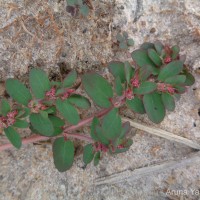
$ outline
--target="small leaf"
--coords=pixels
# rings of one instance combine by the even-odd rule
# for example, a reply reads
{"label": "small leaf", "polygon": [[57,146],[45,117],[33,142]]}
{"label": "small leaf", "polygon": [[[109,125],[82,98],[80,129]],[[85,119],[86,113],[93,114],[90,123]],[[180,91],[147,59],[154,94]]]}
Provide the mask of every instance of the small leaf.
{"label": "small leaf", "polygon": [[55,167],[59,170],[57,171],[63,172],[69,169],[70,169],[73,164],[74,156],[74,151],[75,151],[73,142],[69,141],[65,141],[64,138],[59,138],[55,140],[53,146],[53,155]]}
{"label": "small leaf", "polygon": [[9,103],[6,99],[2,99],[1,104],[1,112],[3,116],[5,116],[9,113],[11,109]]}
{"label": "small leaf", "polygon": [[56,109],[53,105],[52,107],[50,107],[45,110],[44,111],[49,114],[51,114],[51,115],[56,113]]}
{"label": "small leaf", "polygon": [[177,76],[173,76],[168,78],[163,82],[174,85],[179,84],[183,84],[185,82],[186,78],[186,76],[184,75],[175,75]]}
{"label": "small leaf", "polygon": [[124,138],[127,133],[128,135],[128,133],[131,129],[130,122],[125,122],[124,124],[123,122],[122,129],[119,139],[123,139]]}
{"label": "small leaf", "polygon": [[180,50],[180,48],[176,45],[171,48],[172,52],[172,59],[176,59],[178,57]]}
{"label": "small leaf", "polygon": [[153,68],[149,65],[145,66],[144,66],[140,68],[139,73],[139,77],[141,81],[145,81],[146,80],[151,76],[153,72]]}
{"label": "small leaf", "polygon": [[13,127],[9,127],[5,129],[4,130],[4,131],[6,135],[6,136],[8,139],[12,144],[12,145],[18,149],[20,149],[20,148],[22,144],[22,143],[21,139],[19,135],[15,130]]}
{"label": "small leaf", "polygon": [[120,135],[122,127],[122,124],[121,119],[118,113],[118,109],[114,108],[114,109],[110,111],[107,115],[105,115],[102,121],[102,130],[105,134],[106,138],[109,138],[107,139],[112,140]]}
{"label": "small leaf", "polygon": [[77,1],[78,0],[67,0],[67,4],[68,6],[72,6],[76,5]]}
{"label": "small leaf", "polygon": [[81,108],[85,109],[89,109],[91,106],[91,104],[89,100],[85,97],[77,94],[75,94],[71,95],[68,99],[68,101],[72,104],[73,104],[78,107]]}
{"label": "small leaf", "polygon": [[21,120],[17,119],[15,123],[13,125],[14,127],[21,128],[28,128],[29,127],[29,123],[27,121],[23,120]]}
{"label": "small leaf", "polygon": [[97,152],[94,157],[94,166],[97,166],[99,164],[100,158],[100,152]]}
{"label": "small leaf", "polygon": [[137,97],[133,98],[135,99],[130,100],[126,100],[126,103],[128,107],[129,108],[135,112],[142,114],[146,113],[145,112],[145,109],[143,103],[141,99]]}
{"label": "small leaf", "polygon": [[64,80],[63,85],[63,87],[68,88],[72,86],[76,81],[77,78],[77,74],[75,70],[72,71],[68,74]]}
{"label": "small leaf", "polygon": [[130,83],[130,81],[134,74],[134,68],[131,66],[129,62],[125,62],[124,65],[126,79],[127,83]]}
{"label": "small leaf", "polygon": [[51,81],[50,85],[51,83],[51,86],[56,86],[56,88],[59,88],[61,86],[61,82],[57,81]]}
{"label": "small leaf", "polygon": [[111,106],[110,97],[111,99],[113,97],[113,93],[111,85],[110,85],[108,81],[101,76],[97,74],[93,73],[86,73],[86,74],[82,76],[82,80],[84,88],[87,93],[98,106],[107,108]]}
{"label": "small leaf", "polygon": [[98,118],[94,117],[92,122],[91,126],[90,130],[91,128],[90,134],[92,138],[94,141],[98,141],[99,139],[96,134],[96,125],[97,127],[100,123]]}
{"label": "small leaf", "polygon": [[182,70],[183,68],[183,62],[179,61],[175,61],[171,62],[167,65],[163,67],[165,68],[162,68],[158,76],[158,80],[159,80],[163,81],[172,76],[178,75]]}
{"label": "small leaf", "polygon": [[51,86],[50,82],[47,75],[43,70],[39,69],[32,69],[30,72],[29,81],[31,89],[35,97],[39,99],[43,99],[45,97],[45,93],[50,90]]}
{"label": "small leaf", "polygon": [[30,108],[23,108],[23,109],[19,111],[17,116],[15,117],[19,118],[23,118],[27,117],[30,113]]}
{"label": "small leaf", "polygon": [[80,13],[84,16],[86,16],[84,17],[88,16],[89,12],[89,7],[86,5],[82,5],[80,8]]}
{"label": "small leaf", "polygon": [[128,46],[133,46],[134,44],[134,40],[132,39],[128,39],[127,42]]}
{"label": "small leaf", "polygon": [[162,52],[162,51],[164,48],[163,44],[159,41],[156,41],[154,44],[154,46],[158,54],[161,56]]}
{"label": "small leaf", "polygon": [[118,96],[121,96],[123,93],[123,87],[121,81],[119,77],[118,76],[115,80],[115,90]]}
{"label": "small leaf", "polygon": [[154,48],[154,44],[152,43],[146,42],[142,44],[140,48],[145,50],[152,49]]}
{"label": "small leaf", "polygon": [[13,79],[7,79],[6,82],[6,90],[11,97],[16,101],[19,103],[24,105],[27,106],[29,102],[32,98],[30,92],[20,81]]}
{"label": "small leaf", "polygon": [[54,128],[54,131],[53,136],[56,136],[62,133],[63,131],[62,127],[64,126],[65,122],[61,119],[59,117],[50,115],[49,118],[49,119],[51,122]]}
{"label": "small leaf", "polygon": [[128,49],[128,46],[126,42],[124,41],[125,42],[120,42],[119,46],[121,50],[122,49],[124,50]]}
{"label": "small leaf", "polygon": [[121,42],[125,40],[123,36],[119,33],[118,33],[116,37],[117,41]]}
{"label": "small leaf", "polygon": [[78,113],[75,107],[71,105],[67,99],[63,101],[59,99],[56,102],[56,106],[58,110],[65,119],[70,123],[75,125],[76,124],[80,121],[80,118]]}
{"label": "small leaf", "polygon": [[138,94],[146,94],[151,92],[155,90],[156,90],[157,86],[157,84],[153,82],[147,81],[142,83],[141,84],[139,87],[140,88],[135,88],[133,91],[133,93]]}
{"label": "small leaf", "polygon": [[156,75],[157,75],[159,71],[155,66],[155,64],[151,60],[148,55],[147,52],[147,51],[139,49],[134,51],[133,51],[131,55],[132,55],[132,59],[134,60],[139,67],[143,67],[148,65],[152,67],[153,71],[153,74]]}
{"label": "small leaf", "polygon": [[193,75],[191,73],[187,72],[183,73],[186,75],[186,79],[184,83],[186,86],[190,86],[194,84],[195,83],[195,79]]}
{"label": "small leaf", "polygon": [[96,134],[98,138],[98,141],[105,145],[109,145],[110,142],[109,141],[106,136],[106,132],[105,134],[100,126],[96,126],[95,131]]}
{"label": "small leaf", "polygon": [[144,106],[147,114],[150,120],[155,123],[160,123],[164,118],[165,114],[165,110],[164,106],[162,102],[161,95],[155,92],[156,93],[146,94],[144,95],[143,100]]}
{"label": "small leaf", "polygon": [[86,165],[88,164],[93,160],[94,156],[93,145],[91,144],[89,144],[85,146],[83,152],[83,160]]}
{"label": "small leaf", "polygon": [[115,78],[120,77],[122,83],[124,83],[126,79],[125,76],[124,63],[122,62],[110,62],[108,65],[108,67],[110,72]]}
{"label": "small leaf", "polygon": [[30,116],[30,121],[34,129],[40,133],[41,135],[48,136],[53,136],[54,130],[53,126],[50,120],[40,113],[32,113]]}
{"label": "small leaf", "polygon": [[176,89],[178,93],[182,94],[186,92],[186,87],[184,86],[180,86],[176,85],[175,88]]}
{"label": "small leaf", "polygon": [[152,61],[156,64],[156,66],[160,67],[162,64],[162,60],[161,59],[154,49],[148,49],[148,55]]}
{"label": "small leaf", "polygon": [[166,109],[170,111],[174,111],[175,107],[175,103],[174,99],[170,94],[166,93],[162,93],[162,101]]}

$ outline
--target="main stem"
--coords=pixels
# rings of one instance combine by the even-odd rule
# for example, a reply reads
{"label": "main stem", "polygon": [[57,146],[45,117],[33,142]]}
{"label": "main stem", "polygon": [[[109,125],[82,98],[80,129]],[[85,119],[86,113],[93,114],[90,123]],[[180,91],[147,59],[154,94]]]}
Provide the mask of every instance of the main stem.
{"label": "main stem", "polygon": [[[88,136],[87,136],[76,134],[69,134],[68,132],[73,130],[77,130],[79,128],[92,122],[93,118],[95,117],[100,118],[107,114],[112,108],[113,107],[109,107],[111,108],[105,109],[94,115],[81,121],[76,125],[68,126],[69,127],[64,127],[63,134],[65,136],[67,136],[81,140],[83,140],[91,142],[94,141]],[[22,144],[28,144],[40,141],[44,141],[52,138],[38,135],[33,135],[27,138],[23,139],[22,140]],[[9,143],[8,143],[0,146],[0,152],[13,147],[13,145]],[[60,135],[59,137],[61,137]]]}

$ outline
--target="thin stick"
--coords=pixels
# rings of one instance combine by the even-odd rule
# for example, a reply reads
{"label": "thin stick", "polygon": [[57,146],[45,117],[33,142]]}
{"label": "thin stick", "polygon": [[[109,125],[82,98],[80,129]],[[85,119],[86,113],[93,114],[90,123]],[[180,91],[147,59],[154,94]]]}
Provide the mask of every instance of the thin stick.
{"label": "thin stick", "polygon": [[167,131],[165,131],[161,129],[155,128],[148,126],[143,125],[139,123],[133,121],[127,118],[122,118],[123,121],[129,121],[131,126],[144,131],[157,136],[170,140],[176,142],[184,144],[194,149],[196,149],[200,150],[200,145],[194,142],[193,141],[180,136],[178,136],[174,134]]}
{"label": "thin stick", "polygon": [[123,182],[128,181],[137,181],[137,180],[142,178],[142,179],[156,175],[159,173],[165,172],[165,171],[179,168],[189,166],[187,165],[192,165],[199,164],[200,162],[200,154],[199,152],[197,153],[189,154],[187,158],[180,159],[169,161],[146,167],[136,169],[132,170],[127,170],[104,177],[97,178],[96,182],[95,183],[96,186],[108,184],[114,184]]}
{"label": "thin stick", "polygon": [[[87,124],[91,123],[94,117],[96,117],[100,118],[108,113],[112,108],[113,107],[106,109],[105,109],[98,113],[88,118],[81,121],[76,125],[70,126],[64,128],[63,134],[71,137],[92,142],[93,140],[86,136],[80,135],[82,136],[75,134],[68,134],[67,132],[78,129],[79,128]],[[22,144],[28,144],[40,141],[44,141],[52,138],[38,135],[33,135],[28,138],[26,138],[22,140]],[[12,144],[8,143],[9,144],[4,144],[0,146],[0,152],[2,151],[13,147]]]}

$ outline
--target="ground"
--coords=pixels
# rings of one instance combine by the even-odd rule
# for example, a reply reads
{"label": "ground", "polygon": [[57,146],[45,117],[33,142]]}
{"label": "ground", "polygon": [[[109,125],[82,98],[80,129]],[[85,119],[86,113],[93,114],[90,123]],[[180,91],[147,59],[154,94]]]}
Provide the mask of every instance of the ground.
{"label": "ground", "polygon": [[[66,11],[66,2],[61,0],[0,0],[0,96],[4,95],[4,81],[10,77],[16,77],[26,83],[29,70],[33,67],[39,67],[45,70],[52,79],[56,79],[74,68],[81,74],[87,71],[98,71],[108,77],[107,63],[112,60],[125,60],[130,59],[129,55],[115,48],[116,34],[122,31],[127,31],[134,40],[136,48],[145,41],[152,41],[159,40],[170,45],[179,44],[182,54],[186,54],[186,62],[196,79],[196,83],[187,91],[177,103],[175,112],[168,112],[165,119],[160,125],[155,125],[149,121],[146,115],[141,116],[125,110],[124,115],[138,122],[165,130],[200,143],[200,59],[199,55],[200,49],[200,5],[198,0],[98,0],[92,1],[93,7],[88,17],[73,17]],[[64,199],[81,200],[122,200],[152,200],[177,199],[198,200],[200,196],[198,192],[200,188],[200,164],[199,153],[187,146],[148,134],[146,132],[133,129],[132,134],[137,133],[133,138],[133,145],[128,152],[114,157],[104,156],[97,168],[92,165],[84,166],[81,155],[77,155],[73,167],[65,173],[60,173],[54,168],[50,143],[44,143],[32,144],[25,146],[18,151],[13,149],[0,153],[0,199],[13,200],[50,200]],[[133,172],[146,167],[157,166],[161,163],[169,163],[173,161],[180,164],[174,164],[168,168],[127,180],[123,178],[123,172]],[[99,178],[114,175],[122,176],[122,181],[109,184],[97,185]]]}

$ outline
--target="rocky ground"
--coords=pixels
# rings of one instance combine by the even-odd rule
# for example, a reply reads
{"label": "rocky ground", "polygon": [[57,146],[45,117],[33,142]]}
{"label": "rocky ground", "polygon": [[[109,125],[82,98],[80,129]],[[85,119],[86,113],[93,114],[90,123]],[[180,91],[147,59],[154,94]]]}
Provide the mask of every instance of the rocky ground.
{"label": "rocky ground", "polygon": [[[145,41],[151,41],[160,40],[170,45],[179,44],[182,53],[187,55],[186,62],[196,78],[196,82],[181,99],[177,104],[175,112],[168,113],[164,121],[156,127],[169,131],[173,133],[200,143],[200,53],[200,4],[198,0],[93,0],[93,8],[87,18],[73,17],[66,10],[66,2],[61,0],[0,0],[0,96],[4,95],[4,89],[3,82],[9,77],[16,77],[27,83],[28,71],[34,66],[42,68],[54,79],[74,68],[80,73],[91,70],[100,71],[107,75],[106,63],[112,60],[126,60],[130,57],[125,53],[113,48],[117,33],[121,31],[127,31],[134,40],[136,48]],[[81,200],[137,200],[177,200],[181,199],[194,200],[200,199],[200,159],[197,159],[199,153],[184,145],[176,143],[133,129],[136,134],[133,138],[134,143],[128,152],[115,157],[105,156],[98,167],[91,165],[84,167],[81,155],[77,155],[73,167],[65,173],[60,173],[54,168],[51,149],[51,145],[47,143],[41,143],[25,146],[19,150],[10,150],[0,153],[0,199],[13,200],[50,200],[64,199]],[[122,172],[132,171],[136,169],[159,165],[161,163],[169,163],[174,160],[181,164],[143,176],[130,180],[125,179],[118,183],[96,185],[97,179],[111,175],[122,176]],[[127,111],[125,115],[137,121],[154,126],[145,116],[139,116]]]}

